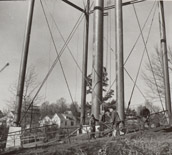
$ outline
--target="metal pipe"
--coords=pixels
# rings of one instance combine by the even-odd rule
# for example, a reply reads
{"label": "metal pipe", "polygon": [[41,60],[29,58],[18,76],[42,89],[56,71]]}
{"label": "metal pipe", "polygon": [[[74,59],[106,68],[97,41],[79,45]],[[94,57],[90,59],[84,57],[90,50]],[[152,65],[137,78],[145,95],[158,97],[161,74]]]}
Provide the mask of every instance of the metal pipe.
{"label": "metal pipe", "polygon": [[84,13],[85,13],[85,10],[84,10],[78,6],[71,2],[67,0],[61,0],[64,2],[68,4],[78,10]]}
{"label": "metal pipe", "polygon": [[[143,2],[148,0],[133,0],[131,1],[130,1],[122,3],[122,6],[126,6],[131,5],[133,4]],[[104,12],[106,10],[110,10],[115,8],[115,5],[112,5],[104,7]],[[90,13],[91,14],[95,11],[93,10],[91,10]]]}
{"label": "metal pipe", "polygon": [[92,81],[92,114],[94,114],[95,118],[98,119],[99,119],[100,110],[100,106],[102,103],[102,81],[103,63],[103,15],[104,9],[103,11],[104,5],[104,0],[97,0],[95,1],[94,12],[94,28],[93,47],[93,62]]}
{"label": "metal pipe", "polygon": [[80,124],[83,125],[85,124],[85,112],[86,98],[86,94],[87,78],[86,80],[87,76],[87,70],[88,54],[88,50],[89,34],[89,14],[90,4],[90,0],[87,0],[87,6],[85,15],[86,21],[86,32],[85,36],[86,34],[85,39],[85,49],[83,55],[83,60],[82,69],[83,73],[82,78],[82,83],[81,98],[81,115]]}
{"label": "metal pipe", "polygon": [[164,77],[165,98],[165,102],[166,110],[168,110],[168,115],[170,120],[171,112],[171,100],[170,87],[169,76],[168,59],[167,47],[166,34],[165,20],[164,9],[164,5],[162,0],[160,0],[159,3],[159,16],[160,32],[160,37],[161,47],[162,61],[162,65]]}
{"label": "metal pipe", "polygon": [[16,99],[16,103],[18,107],[17,108],[17,114],[15,122],[17,126],[21,125],[19,124],[21,116],[22,103],[24,87],[26,71],[27,63],[28,54],[29,50],[30,38],[32,23],[33,15],[35,0],[30,0],[30,2],[28,12],[28,16],[26,29],[26,33],[25,40],[24,49],[22,57],[21,66],[19,75],[18,84]]}
{"label": "metal pipe", "polygon": [[124,120],[124,75],[123,58],[123,23],[122,6],[122,1],[120,0],[116,0],[116,5],[115,3],[116,8],[115,13],[115,26],[116,24],[115,30],[116,34],[115,38],[116,42],[116,77],[117,81],[116,90],[117,104],[117,108],[119,115],[120,118],[123,122]]}

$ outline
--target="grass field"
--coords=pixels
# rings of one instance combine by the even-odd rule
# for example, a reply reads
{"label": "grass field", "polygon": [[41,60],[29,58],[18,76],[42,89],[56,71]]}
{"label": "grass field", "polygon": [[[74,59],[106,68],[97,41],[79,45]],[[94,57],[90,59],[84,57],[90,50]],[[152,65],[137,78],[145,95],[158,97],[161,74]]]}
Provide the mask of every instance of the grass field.
{"label": "grass field", "polygon": [[68,140],[68,142],[61,144],[57,142],[52,143],[41,147],[37,147],[29,149],[22,149],[11,152],[6,153],[6,154],[17,155],[114,155],[167,155],[172,155],[172,128],[168,128],[164,129],[160,128],[162,129],[149,131],[140,131],[135,133],[131,133],[124,136],[121,136],[117,138],[107,137],[102,138],[98,138],[95,140],[89,140],[80,136],[77,140],[73,141],[72,138],[70,144]]}

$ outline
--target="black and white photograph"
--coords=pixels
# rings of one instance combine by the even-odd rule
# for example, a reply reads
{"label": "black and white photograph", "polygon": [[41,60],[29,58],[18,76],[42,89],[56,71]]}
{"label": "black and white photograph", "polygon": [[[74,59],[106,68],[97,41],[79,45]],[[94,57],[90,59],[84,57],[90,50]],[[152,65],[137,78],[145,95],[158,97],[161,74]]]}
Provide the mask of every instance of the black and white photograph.
{"label": "black and white photograph", "polygon": [[0,155],[172,155],[172,150],[172,46],[172,0],[0,0]]}

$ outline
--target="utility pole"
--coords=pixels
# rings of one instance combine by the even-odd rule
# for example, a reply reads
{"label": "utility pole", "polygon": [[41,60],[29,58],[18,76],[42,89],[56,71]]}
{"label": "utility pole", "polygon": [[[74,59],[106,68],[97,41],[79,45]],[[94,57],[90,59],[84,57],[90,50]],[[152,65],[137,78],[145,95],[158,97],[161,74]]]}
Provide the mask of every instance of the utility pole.
{"label": "utility pole", "polygon": [[116,5],[115,3],[116,8],[115,13],[115,26],[116,24],[115,30],[116,36],[115,34],[116,56],[116,78],[117,82],[116,89],[117,107],[117,109],[119,116],[122,121],[124,121],[124,75],[123,58],[123,22],[122,5],[122,1],[120,0],[116,0]]}
{"label": "utility pole", "polygon": [[93,62],[92,81],[92,114],[94,114],[95,118],[98,119],[99,119],[100,110],[100,106],[102,103],[102,81],[103,63],[103,20],[104,4],[104,0],[95,0],[94,13],[94,30],[93,42],[94,46],[93,53]]}
{"label": "utility pole", "polygon": [[171,116],[171,100],[170,87],[169,76],[168,59],[167,47],[166,34],[165,20],[164,9],[164,5],[162,0],[160,0],[159,3],[159,15],[160,31],[160,38],[161,48],[162,60],[162,64],[164,79],[165,96],[165,102],[166,110],[168,110],[168,114],[169,122],[170,124]]}
{"label": "utility pole", "polygon": [[1,69],[0,70],[0,74],[8,65],[9,67],[9,63],[8,63]]}
{"label": "utility pole", "polygon": [[19,75],[17,91],[16,102],[18,107],[17,108],[17,114],[15,122],[18,127],[20,124],[21,114],[22,104],[23,94],[25,79],[27,64],[28,53],[29,51],[30,38],[32,23],[33,15],[35,0],[30,0],[30,2],[28,12],[28,16],[26,28],[26,31],[25,35],[26,33],[25,40],[24,49],[22,57],[21,66]]}
{"label": "utility pole", "polygon": [[85,112],[86,98],[86,94],[87,78],[87,65],[88,59],[87,61],[88,57],[88,50],[89,34],[89,16],[90,4],[90,0],[87,0],[87,6],[85,14],[86,24],[85,40],[85,49],[83,54],[83,58],[82,71],[83,71],[82,78],[82,83],[81,98],[81,114],[80,123],[81,125],[85,124]]}

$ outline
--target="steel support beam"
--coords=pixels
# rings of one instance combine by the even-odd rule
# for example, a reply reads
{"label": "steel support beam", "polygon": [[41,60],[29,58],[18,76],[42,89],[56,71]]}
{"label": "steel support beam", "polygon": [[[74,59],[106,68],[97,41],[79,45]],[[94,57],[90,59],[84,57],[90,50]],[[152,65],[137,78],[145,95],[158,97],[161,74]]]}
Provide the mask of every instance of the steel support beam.
{"label": "steel support beam", "polygon": [[0,0],[0,2],[3,1],[28,1],[26,0]]}
{"label": "steel support beam", "polygon": [[[122,6],[125,6],[133,4],[143,2],[147,0],[133,0],[131,1],[130,1],[122,3]],[[115,7],[115,5],[111,5],[111,6],[104,7],[104,10],[108,10],[116,8]]]}
{"label": "steel support beam", "polygon": [[0,74],[8,65],[9,67],[9,63],[8,63],[1,69],[0,70]]}
{"label": "steel support beam", "polygon": [[81,98],[81,113],[80,124],[83,125],[85,124],[85,112],[86,98],[86,94],[87,78],[86,80],[87,76],[87,70],[88,54],[88,50],[89,34],[89,14],[90,4],[90,0],[87,0],[87,5],[85,17],[86,21],[85,25],[86,23],[85,39],[85,49],[83,54],[83,58],[82,71],[83,72],[82,77],[82,83]]}
{"label": "steel support beam", "polygon": [[67,0],[61,0],[64,2],[70,5],[76,9],[84,13],[85,13],[85,10],[84,10],[78,6],[71,2]]}
{"label": "steel support beam", "polygon": [[15,122],[18,127],[20,125],[21,113],[22,105],[23,95],[25,79],[27,64],[28,55],[29,49],[30,39],[32,23],[33,15],[35,0],[30,0],[29,4],[28,15],[27,23],[26,27],[26,31],[25,35],[26,33],[25,40],[24,49],[22,57],[21,66],[19,75],[17,91],[16,101],[17,107],[17,114]]}
{"label": "steel support beam", "polygon": [[116,78],[117,82],[116,89],[117,107],[118,113],[121,120],[124,121],[124,74],[123,57],[123,22],[122,5],[122,1],[120,0],[116,0],[116,4],[115,17],[115,26],[116,24],[115,31],[115,35],[116,55]]}
{"label": "steel support beam", "polygon": [[166,34],[165,20],[164,9],[164,5],[162,0],[160,0],[159,3],[159,15],[160,31],[160,38],[161,48],[162,60],[162,64],[164,79],[164,83],[165,99],[165,106],[167,111],[168,109],[168,115],[169,121],[170,123],[171,113],[171,100],[170,87],[169,76],[168,59],[167,45]]}
{"label": "steel support beam", "polygon": [[[127,6],[133,4],[143,2],[147,0],[133,0],[131,1],[130,1],[122,3],[122,6]],[[112,6],[108,6],[104,7],[104,12],[106,10],[110,10],[115,8],[115,5],[110,5]],[[91,10],[90,13],[91,14],[95,11],[93,10]]]}
{"label": "steel support beam", "polygon": [[93,61],[92,80],[92,114],[94,114],[95,118],[99,119],[100,110],[100,106],[102,102],[102,81],[103,63],[103,17],[104,9],[103,11],[104,5],[104,0],[97,0],[95,1],[94,12],[94,24],[93,48]]}

